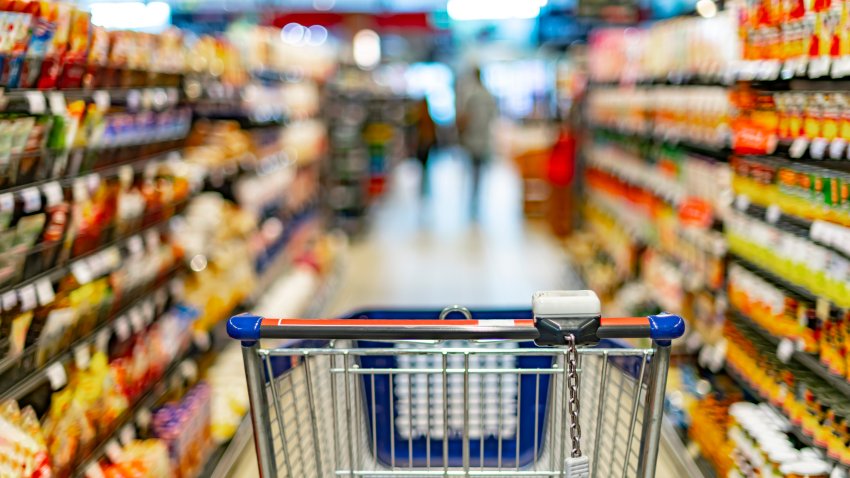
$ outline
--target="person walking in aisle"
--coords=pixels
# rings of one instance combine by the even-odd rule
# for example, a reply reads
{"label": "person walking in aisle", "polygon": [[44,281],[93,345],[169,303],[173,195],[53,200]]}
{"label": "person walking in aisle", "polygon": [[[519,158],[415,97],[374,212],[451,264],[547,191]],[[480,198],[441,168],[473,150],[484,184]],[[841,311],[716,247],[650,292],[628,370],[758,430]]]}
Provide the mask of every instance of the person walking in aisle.
{"label": "person walking in aisle", "polygon": [[472,80],[459,104],[457,119],[458,132],[461,144],[467,151],[470,157],[472,169],[472,181],[471,210],[473,219],[477,217],[479,205],[480,187],[483,166],[491,157],[491,126],[498,113],[496,100],[484,86],[482,81],[480,68],[475,68]]}
{"label": "person walking in aisle", "polygon": [[417,106],[416,146],[417,150],[416,152],[417,158],[421,165],[421,181],[420,192],[422,197],[427,196],[429,192],[428,167],[428,161],[431,151],[437,145],[437,134],[436,125],[430,114],[427,99],[423,96]]}

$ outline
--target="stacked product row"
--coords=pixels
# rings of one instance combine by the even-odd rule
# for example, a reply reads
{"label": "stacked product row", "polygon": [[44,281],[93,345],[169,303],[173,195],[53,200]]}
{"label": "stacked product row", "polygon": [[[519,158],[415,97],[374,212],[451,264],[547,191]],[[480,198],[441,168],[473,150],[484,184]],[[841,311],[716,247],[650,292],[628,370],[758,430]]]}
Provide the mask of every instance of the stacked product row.
{"label": "stacked product row", "polygon": [[390,170],[398,162],[410,154],[410,146],[406,142],[411,119],[412,105],[408,98],[386,91],[357,90],[341,81],[332,92],[331,107],[328,113],[331,148],[327,174],[328,206],[333,211],[335,224],[347,231],[356,232],[361,230],[369,207],[385,190]]}
{"label": "stacked product row", "polygon": [[[591,132],[583,150],[586,161],[583,241],[570,242],[590,286],[603,285],[606,313],[643,313],[665,310],[688,317],[690,334],[681,344],[682,352],[694,353],[671,370],[670,410],[719,476],[825,476],[845,472],[850,464],[845,404],[850,396],[848,355],[850,322],[849,178],[847,174],[847,104],[840,87],[824,91],[814,82],[787,81],[799,76],[842,76],[845,2],[773,4],[755,1],[711,19],[681,19],[637,30],[605,30],[595,37],[590,58],[605,56],[613,46],[623,60],[591,62],[592,85],[587,104]],[[730,38],[712,39],[704,35],[705,22],[728,22],[741,35],[739,45],[729,50]],[[708,39],[710,47],[691,50],[671,38],[688,42]],[[708,67],[718,52],[730,52],[720,68]],[[671,58],[658,52],[679,52]],[[732,403],[743,399],[760,404]]]}
{"label": "stacked product row", "polygon": [[257,303],[261,291],[287,271],[309,269],[315,282],[288,286],[309,295],[328,276],[335,249],[327,244],[318,208],[322,201],[319,177],[327,143],[324,125],[315,119],[320,95],[315,79],[328,71],[290,76],[286,52],[268,53],[283,42],[268,29],[232,32],[226,38],[196,37],[174,29],[158,35],[102,30],[90,24],[88,14],[63,3],[12,1],[0,17],[11,51],[3,51],[4,111],[0,128],[0,226],[0,418],[5,438],[0,445],[0,476],[196,477],[208,472],[208,459],[234,432],[234,403],[216,401],[223,394],[217,372],[242,367],[238,355],[218,353],[232,343],[224,333],[224,319]]}

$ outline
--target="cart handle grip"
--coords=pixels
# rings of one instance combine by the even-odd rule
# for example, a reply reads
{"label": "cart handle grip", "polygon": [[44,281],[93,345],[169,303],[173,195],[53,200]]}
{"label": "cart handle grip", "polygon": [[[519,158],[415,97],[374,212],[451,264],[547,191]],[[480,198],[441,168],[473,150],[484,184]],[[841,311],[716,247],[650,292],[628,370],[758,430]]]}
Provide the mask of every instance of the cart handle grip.
{"label": "cart handle grip", "polygon": [[[535,319],[484,320],[425,320],[333,319],[265,318],[249,314],[241,314],[228,319],[227,330],[231,338],[248,342],[252,342],[264,338],[315,339],[406,340],[478,340],[499,339],[534,340],[540,337]],[[681,337],[685,329],[684,321],[679,315],[661,314],[644,317],[618,318],[601,318],[596,334],[598,339],[624,338],[650,338],[657,341],[668,341]]]}

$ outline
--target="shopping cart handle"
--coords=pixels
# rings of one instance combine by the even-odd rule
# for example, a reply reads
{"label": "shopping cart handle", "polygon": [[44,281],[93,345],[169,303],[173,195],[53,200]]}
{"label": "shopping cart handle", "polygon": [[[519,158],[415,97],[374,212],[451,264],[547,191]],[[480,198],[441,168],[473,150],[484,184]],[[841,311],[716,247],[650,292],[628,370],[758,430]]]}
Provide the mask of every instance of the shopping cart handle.
{"label": "shopping cart handle", "polygon": [[611,318],[602,318],[597,334],[598,339],[635,338],[650,338],[656,341],[670,341],[681,337],[685,331],[685,322],[683,318],[677,315],[669,314],[659,314],[645,317]]}
{"label": "shopping cart handle", "polygon": [[577,344],[592,343],[601,339],[646,337],[658,341],[667,342],[683,335],[685,327],[683,318],[675,315],[665,314],[634,318],[608,318],[588,317],[589,325],[582,328],[581,333],[571,331],[575,323],[575,318],[559,325],[557,318],[552,317],[533,319],[462,320],[356,319],[291,319],[264,318],[249,314],[233,316],[228,322],[227,329],[230,337],[247,342],[253,342],[263,338],[317,339],[408,340],[424,339],[428,340],[493,339],[533,340],[542,345],[557,345],[565,343],[564,336],[572,334],[578,338]]}

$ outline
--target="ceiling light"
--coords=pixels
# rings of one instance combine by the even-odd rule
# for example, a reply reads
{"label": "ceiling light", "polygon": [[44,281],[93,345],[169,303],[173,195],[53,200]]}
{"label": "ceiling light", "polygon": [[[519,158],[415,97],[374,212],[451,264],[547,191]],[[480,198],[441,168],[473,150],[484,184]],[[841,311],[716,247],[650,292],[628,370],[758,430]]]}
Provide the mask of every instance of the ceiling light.
{"label": "ceiling light", "polygon": [[696,10],[699,15],[705,18],[712,18],[717,14],[718,10],[717,4],[712,0],[698,0],[696,4]]}
{"label": "ceiling light", "polygon": [[485,20],[508,19],[529,19],[539,17],[540,9],[547,4],[549,0],[449,0],[447,4],[447,14],[454,20]]}
{"label": "ceiling light", "polygon": [[369,70],[373,69],[381,62],[381,52],[380,37],[375,31],[366,29],[358,32],[354,35],[352,44],[354,61],[360,69]]}

